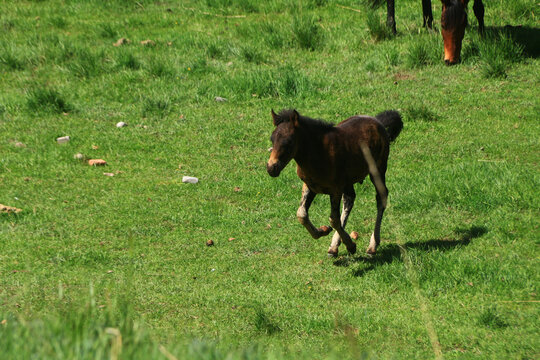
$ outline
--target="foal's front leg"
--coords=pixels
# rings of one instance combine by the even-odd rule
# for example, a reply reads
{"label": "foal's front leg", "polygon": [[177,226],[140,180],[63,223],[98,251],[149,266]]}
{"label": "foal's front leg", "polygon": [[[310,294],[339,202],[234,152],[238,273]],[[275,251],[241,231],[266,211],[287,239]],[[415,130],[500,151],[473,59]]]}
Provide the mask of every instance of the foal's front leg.
{"label": "foal's front leg", "polygon": [[331,226],[335,228],[341,239],[345,245],[349,253],[354,254],[356,251],[356,245],[351,238],[345,231],[342,225],[340,217],[340,210],[341,194],[337,195],[330,195],[331,207],[331,213],[330,218]]}
{"label": "foal's front leg", "polygon": [[333,229],[327,226],[322,226],[319,228],[315,228],[315,227],[310,220],[308,212],[311,205],[316,195],[316,193],[310,190],[308,186],[304,182],[302,192],[302,197],[300,205],[297,211],[297,217],[299,221],[308,231],[314,239],[318,239],[322,236],[328,235]]}

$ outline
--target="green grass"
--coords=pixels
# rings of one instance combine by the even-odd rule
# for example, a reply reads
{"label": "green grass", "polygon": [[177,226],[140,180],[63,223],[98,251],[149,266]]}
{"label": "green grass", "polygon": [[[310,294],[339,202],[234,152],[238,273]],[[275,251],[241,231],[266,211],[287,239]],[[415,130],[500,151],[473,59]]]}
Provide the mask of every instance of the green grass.
{"label": "green grass", "polygon": [[[398,0],[397,36],[377,38],[369,26],[368,13],[349,10],[364,9],[359,1],[175,1],[48,1],[1,2],[0,30],[0,203],[22,209],[18,214],[0,213],[0,354],[8,359],[352,359],[451,358],[531,359],[540,357],[538,288],[539,230],[539,63],[530,44],[517,43],[507,25],[520,26],[520,37],[531,38],[537,25],[536,3],[486,2],[486,38],[479,37],[471,8],[461,64],[449,68],[443,64],[440,33],[423,30],[419,0]],[[313,240],[295,218],[302,185],[291,163],[278,178],[269,178],[265,169],[273,126],[270,111],[292,107],[307,115],[336,122],[355,114],[374,114],[387,109],[400,110],[406,127],[392,146],[387,175],[390,200],[382,225],[382,244],[376,257],[363,255],[373,228],[376,210],[373,186],[369,181],[356,186],[357,199],[346,229],[359,231],[359,254],[350,256],[343,247],[337,260],[325,257],[330,238]],[[318,196],[309,215],[317,226],[328,225],[329,197]],[[106,167],[91,167],[73,155],[108,161]],[[182,184],[184,175],[199,177],[199,184]],[[56,137],[70,135],[68,144],[57,144]],[[131,39],[131,43],[115,47],[118,38]],[[369,16],[381,18],[384,8]],[[149,38],[156,46],[140,45]],[[117,129],[119,120],[129,125]],[[435,19],[441,11],[434,5]]]}

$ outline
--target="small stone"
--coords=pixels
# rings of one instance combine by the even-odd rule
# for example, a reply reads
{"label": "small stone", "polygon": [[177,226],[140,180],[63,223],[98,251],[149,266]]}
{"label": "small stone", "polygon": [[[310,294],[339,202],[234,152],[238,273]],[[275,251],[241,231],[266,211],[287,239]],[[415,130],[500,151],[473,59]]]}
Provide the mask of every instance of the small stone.
{"label": "small stone", "polygon": [[118,41],[114,43],[113,46],[117,47],[131,43],[131,41],[129,39],[125,38],[121,38],[117,40]]}
{"label": "small stone", "polygon": [[102,174],[105,176],[112,177],[116,175],[114,173],[110,173],[106,172]]}
{"label": "small stone", "polygon": [[217,102],[226,102],[227,100],[228,99],[218,96],[213,99]]}
{"label": "small stone", "polygon": [[66,143],[70,141],[70,136],[65,136],[61,137],[58,137],[56,140],[58,144],[62,144]]}
{"label": "small stone", "polygon": [[141,45],[148,46],[155,46],[156,43],[152,40],[146,39],[148,40],[144,40],[140,42]]}
{"label": "small stone", "polygon": [[234,190],[234,192],[241,192],[241,188],[239,187],[235,187]]}
{"label": "small stone", "polygon": [[101,159],[90,159],[88,162],[89,165],[92,166],[103,166],[107,164],[105,160]]}
{"label": "small stone", "polygon": [[207,240],[206,245],[209,246],[213,246],[214,244],[213,240],[209,239],[211,240]]}
{"label": "small stone", "polygon": [[128,125],[124,122],[118,122],[116,125],[117,128],[121,128],[126,126]]}
{"label": "small stone", "polygon": [[23,148],[27,146],[23,143],[21,142],[17,142],[13,145],[16,147],[18,147]]}
{"label": "small stone", "polygon": [[18,213],[22,211],[22,210],[17,208],[1,204],[0,205],[0,213]]}
{"label": "small stone", "polygon": [[187,176],[183,176],[182,181],[184,183],[189,183],[194,184],[198,183],[199,179],[195,177]]}
{"label": "small stone", "polygon": [[78,153],[73,156],[75,158],[73,159],[80,160],[84,160],[85,158],[85,157],[82,153]]}

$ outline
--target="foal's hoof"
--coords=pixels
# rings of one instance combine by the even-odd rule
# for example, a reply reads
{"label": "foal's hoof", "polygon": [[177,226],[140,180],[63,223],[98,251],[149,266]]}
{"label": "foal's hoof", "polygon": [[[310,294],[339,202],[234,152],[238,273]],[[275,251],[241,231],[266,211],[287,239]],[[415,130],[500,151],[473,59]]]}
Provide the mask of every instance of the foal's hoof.
{"label": "foal's hoof", "polygon": [[352,255],[356,253],[356,249],[357,247],[355,243],[353,241],[352,244],[348,246],[347,247],[348,252]]}
{"label": "foal's hoof", "polygon": [[322,226],[318,228],[319,237],[320,236],[325,236],[329,234],[333,229],[331,227],[327,226]]}
{"label": "foal's hoof", "polygon": [[366,253],[370,255],[375,255],[376,253],[376,248],[370,246],[370,247],[367,248]]}
{"label": "foal's hoof", "polygon": [[329,258],[336,258],[338,255],[338,249],[336,248],[329,248],[327,254]]}

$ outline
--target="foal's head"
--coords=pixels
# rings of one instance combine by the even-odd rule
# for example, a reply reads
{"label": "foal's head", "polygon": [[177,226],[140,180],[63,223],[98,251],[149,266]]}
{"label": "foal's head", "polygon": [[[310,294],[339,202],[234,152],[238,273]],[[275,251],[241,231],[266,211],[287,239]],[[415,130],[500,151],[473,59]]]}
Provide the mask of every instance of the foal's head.
{"label": "foal's head", "polygon": [[277,177],[283,169],[295,155],[297,150],[297,141],[295,131],[298,128],[300,115],[296,110],[285,110],[277,114],[272,110],[272,116],[275,129],[271,135],[272,149],[270,157],[267,164],[267,171],[271,177]]}
{"label": "foal's head", "polygon": [[441,24],[444,47],[444,60],[447,65],[452,65],[458,63],[460,60],[460,54],[466,26],[467,26],[467,14],[466,12],[468,0],[442,0],[442,7]]}

